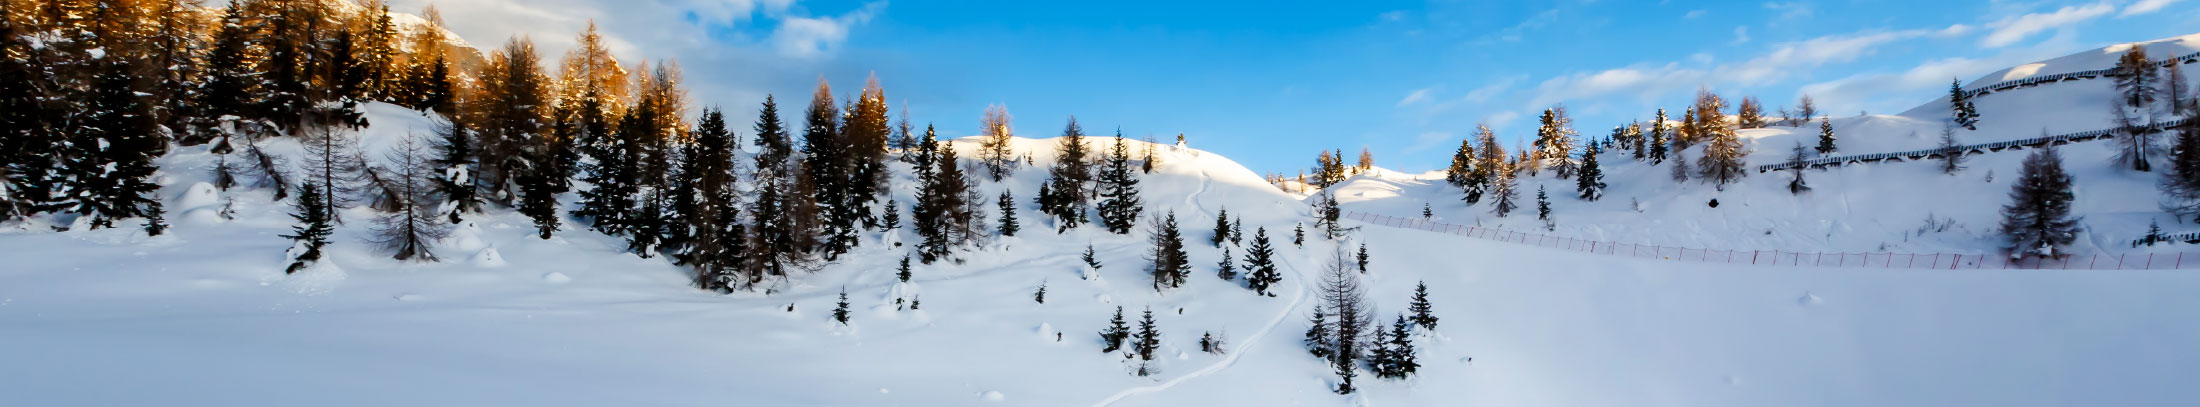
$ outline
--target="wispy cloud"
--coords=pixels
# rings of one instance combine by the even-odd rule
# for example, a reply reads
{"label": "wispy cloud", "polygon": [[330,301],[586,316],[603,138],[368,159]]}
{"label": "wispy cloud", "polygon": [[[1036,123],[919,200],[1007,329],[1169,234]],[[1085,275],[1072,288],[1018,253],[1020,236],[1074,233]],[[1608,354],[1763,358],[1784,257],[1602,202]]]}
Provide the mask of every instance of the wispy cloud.
{"label": "wispy cloud", "polygon": [[1685,19],[1695,19],[1703,16],[1707,14],[1708,10],[1698,9],[1696,10],[1692,10],[1684,14],[1682,18]]}
{"label": "wispy cloud", "polygon": [[1740,45],[1745,44],[1751,41],[1747,26],[1737,26],[1734,30],[1734,38],[1728,43],[1731,45]]}
{"label": "wispy cloud", "polygon": [[1983,46],[1991,48],[2001,47],[2013,44],[2035,33],[2061,28],[2103,16],[2115,11],[2115,7],[2105,2],[2079,6],[2067,6],[2050,13],[2034,13],[2008,17],[1986,25],[1993,30],[1982,41]]}
{"label": "wispy cloud", "polygon": [[1397,103],[1396,106],[1401,107],[1427,101],[1434,89],[1435,88],[1423,88],[1411,92]]}
{"label": "wispy cloud", "polygon": [[2158,11],[2175,2],[2177,0],[2139,0],[2125,8],[2118,16],[2119,18],[2140,15]]}
{"label": "wispy cloud", "polygon": [[772,42],[782,55],[795,58],[811,59],[827,55],[847,39],[850,27],[868,22],[876,14],[884,10],[886,3],[882,1],[867,4],[862,8],[840,16],[819,18],[790,16],[783,19],[780,26],[772,33]]}

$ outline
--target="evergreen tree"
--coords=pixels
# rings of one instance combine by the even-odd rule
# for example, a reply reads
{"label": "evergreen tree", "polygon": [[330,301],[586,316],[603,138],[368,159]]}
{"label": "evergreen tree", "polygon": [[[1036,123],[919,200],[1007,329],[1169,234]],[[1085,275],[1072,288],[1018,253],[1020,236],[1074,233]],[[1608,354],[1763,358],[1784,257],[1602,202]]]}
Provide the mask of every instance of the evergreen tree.
{"label": "evergreen tree", "polygon": [[1009,190],[1004,189],[998,200],[998,208],[1001,213],[1001,219],[999,227],[999,233],[1003,236],[1013,236],[1021,229],[1016,217],[1016,204]]}
{"label": "evergreen tree", "polygon": [[1334,240],[1343,237],[1348,230],[1341,223],[1341,207],[1333,195],[1325,191],[1314,196],[1313,211],[1316,218],[1316,227],[1324,232],[1324,236],[1328,239]]}
{"label": "evergreen tree", "polygon": [[[815,235],[823,245],[814,248],[828,259],[849,248],[840,244],[852,244],[838,236],[852,236],[853,224],[837,217],[842,213],[837,207],[850,201],[851,188],[849,184],[851,145],[845,138],[841,128],[842,111],[834,102],[829,85],[821,78],[806,116],[806,127],[803,133],[802,182],[800,188],[812,191],[813,210],[817,217],[797,220],[798,223],[815,224],[822,227]],[[931,254],[921,259],[927,264],[938,254]],[[939,248],[944,253],[945,245]]]}
{"label": "evergreen tree", "polygon": [[1226,208],[1218,211],[1215,227],[1211,239],[1211,243],[1216,247],[1221,247],[1224,242],[1228,241],[1230,234],[1230,220]]}
{"label": "evergreen tree", "polygon": [[1302,222],[1294,225],[1293,238],[1293,242],[1295,246],[1303,246],[1304,242],[1304,226]]}
{"label": "evergreen tree", "polygon": [[1668,146],[1673,141],[1668,137],[1667,116],[1663,108],[1659,108],[1656,113],[1651,132],[1647,142],[1648,146],[1648,158],[1653,165],[1660,164],[1667,159],[1669,153]]}
{"label": "evergreen tree", "polygon": [[1043,281],[1037,288],[1036,292],[1034,294],[1034,301],[1040,304],[1045,304],[1046,285]]}
{"label": "evergreen tree", "polygon": [[1383,364],[1389,374],[1388,378],[1401,379],[1409,377],[1416,373],[1419,365],[1415,359],[1415,350],[1412,344],[1410,326],[1407,319],[1404,315],[1399,315],[1394,323],[1390,332],[1387,336],[1390,341],[1385,352],[1387,359]]}
{"label": "evergreen tree", "polygon": [[1821,119],[1821,131],[1816,151],[1821,155],[1831,154],[1837,150],[1835,134],[1833,128],[1830,124],[1830,119]]}
{"label": "evergreen tree", "polygon": [[1107,328],[1103,329],[1099,334],[1103,344],[1102,353],[1112,353],[1122,348],[1125,342],[1130,336],[1130,332],[1123,315],[1123,308],[1119,305]]}
{"label": "evergreen tree", "polygon": [[[929,264],[947,255],[959,240],[956,229],[968,226],[958,220],[968,218],[966,196],[970,188],[959,166],[954,148],[942,148],[932,175],[921,188],[916,206],[912,211],[913,225],[923,240],[918,247],[921,263]],[[927,132],[929,140],[932,131],[929,127]]]}
{"label": "evergreen tree", "polygon": [[1363,273],[1367,272],[1369,260],[1366,244],[1363,242],[1358,245],[1358,250],[1356,254],[1356,264],[1359,271]]}
{"label": "evergreen tree", "polygon": [[1237,245],[1241,243],[1243,238],[1242,229],[1242,218],[1236,218],[1232,220],[1229,232],[1229,240],[1233,245]]}
{"label": "evergreen tree", "polygon": [[1237,275],[1237,269],[1234,263],[1234,259],[1228,247],[1224,247],[1221,254],[1218,266],[1217,276],[1226,281],[1234,280]]}
{"label": "evergreen tree", "polygon": [[2027,255],[2058,256],[2058,251],[2072,243],[2076,238],[2078,219],[2071,216],[2071,204],[2076,198],[2072,190],[2072,178],[2064,171],[2059,153],[2055,148],[2042,148],[2035,151],[2024,160],[2020,177],[2014,185],[2010,203],[2004,206],[2001,230],[2013,256]]}
{"label": "evergreen tree", "polygon": [[161,137],[149,106],[139,92],[136,77],[129,62],[110,59],[99,64],[101,71],[86,107],[85,122],[74,126],[69,137],[70,150],[65,156],[67,165],[63,168],[75,213],[92,217],[90,228],[112,227],[114,220],[149,215],[159,204],[152,195],[159,187],[149,180],[159,167],[152,161],[166,152],[166,142]]}
{"label": "evergreen tree", "polygon": [[1042,192],[1038,198],[1041,211],[1056,219],[1058,233],[1075,228],[1086,220],[1085,206],[1089,198],[1085,187],[1093,180],[1091,165],[1086,157],[1090,151],[1080,127],[1073,116],[1058,142],[1056,163],[1049,171],[1049,179],[1042,187]]}
{"label": "evergreen tree", "polygon": [[888,140],[892,131],[888,109],[882,88],[875,76],[869,79],[859,98],[848,112],[844,129],[846,142],[850,143],[848,161],[850,170],[847,195],[844,201],[835,205],[833,217],[840,224],[833,227],[833,241],[828,246],[837,249],[835,254],[857,245],[859,228],[877,228],[877,222],[871,207],[886,190],[888,171],[886,165]]}
{"label": "evergreen tree", "polygon": [[1572,153],[1578,134],[1571,126],[1572,119],[1566,114],[1566,109],[1561,106],[1546,109],[1542,116],[1537,138],[1533,144],[1534,149],[1531,158],[1531,172],[1545,163],[1549,163],[1560,179],[1566,179],[1572,176],[1577,167],[1572,161]]}
{"label": "evergreen tree", "polygon": [[1098,270],[1103,266],[1096,257],[1096,253],[1092,245],[1088,244],[1087,248],[1081,256],[1081,260],[1092,270]]}
{"label": "evergreen tree", "polygon": [[477,193],[479,187],[473,175],[474,156],[473,143],[466,125],[455,120],[443,123],[438,130],[442,138],[437,145],[440,155],[431,163],[441,170],[439,176],[434,178],[436,191],[451,206],[447,216],[451,224],[462,222],[462,213],[480,213],[484,204]]}
{"label": "evergreen tree", "polygon": [[1705,181],[1713,182],[1716,188],[1722,190],[1725,184],[1736,182],[1747,174],[1743,159],[1747,154],[1737,135],[1730,131],[1718,131],[1707,135],[1709,142],[1704,150],[1704,155],[1699,161],[1699,170]]}
{"label": "evergreen tree", "polygon": [[1518,206],[1515,202],[1517,197],[1515,176],[1511,174],[1507,164],[1499,163],[1500,170],[1495,171],[1491,192],[1494,197],[1493,212],[1498,218],[1507,216]]}
{"label": "evergreen tree", "polygon": [[851,312],[847,294],[845,287],[843,287],[840,293],[836,308],[832,312],[832,319],[840,323],[845,326],[849,324]]}
{"label": "evergreen tree", "polygon": [[1129,233],[1143,210],[1138,188],[1139,176],[1130,165],[1130,160],[1126,143],[1120,134],[1116,135],[1114,146],[1097,179],[1100,188],[1098,212],[1103,226],[1112,233],[1121,234]]}
{"label": "evergreen tree", "polygon": [[1312,355],[1320,358],[1329,359],[1333,354],[1333,341],[1330,329],[1332,325],[1328,319],[1321,304],[1317,304],[1313,309],[1309,322],[1309,328],[1305,333],[1302,341]]}
{"label": "evergreen tree", "polygon": [[1132,344],[1134,353],[1143,361],[1153,361],[1160,346],[1161,333],[1158,329],[1152,310],[1149,306],[1144,312],[1138,331],[1135,336],[1135,340]]}
{"label": "evergreen tree", "polygon": [[1552,223],[1551,210],[1545,188],[1539,185],[1537,196],[1537,205],[1538,219],[1546,222],[1546,224]]}
{"label": "evergreen tree", "polygon": [[754,127],[755,133],[753,140],[759,151],[755,154],[756,166],[759,172],[780,176],[785,176],[784,165],[793,153],[793,144],[778,114],[775,100],[771,95],[767,95],[767,99],[762,105],[757,122]]}
{"label": "evergreen tree", "polygon": [[643,139],[650,130],[646,119],[652,107],[644,104],[621,118],[617,130],[612,134],[605,147],[592,150],[596,164],[589,167],[584,179],[594,187],[579,192],[580,206],[572,211],[573,217],[589,221],[594,230],[611,235],[624,235],[633,227],[634,219],[638,217],[636,195],[640,193],[643,169],[639,166],[643,156]]}
{"label": "evergreen tree", "polygon": [[2161,206],[2167,211],[2180,216],[2200,216],[2200,124],[2189,124],[2174,127],[2174,137],[2172,141],[2167,168],[2157,186],[2162,193]]}
{"label": "evergreen tree", "polygon": [[1475,154],[1473,139],[1462,139],[1460,146],[1453,155],[1451,164],[1446,170],[1446,182],[1457,188],[1467,188],[1472,180],[1471,176],[1474,170]]}
{"label": "evergreen tree", "polygon": [[1281,281],[1281,276],[1277,269],[1274,258],[1275,253],[1265,232],[1265,227],[1257,228],[1251,247],[1247,251],[1244,261],[1248,272],[1247,281],[1248,286],[1255,291],[1256,295],[1271,296],[1269,289]]}
{"label": "evergreen tree", "polygon": [[1432,209],[1430,205],[1424,202],[1424,208],[1422,214],[1425,220],[1429,220],[1433,218],[1433,214]]}
{"label": "evergreen tree", "polygon": [[1182,237],[1172,210],[1160,221],[1150,239],[1153,245],[1148,255],[1153,263],[1149,270],[1153,280],[1154,288],[1158,291],[1179,287],[1185,282],[1191,268]]}
{"label": "evergreen tree", "polygon": [[557,182],[544,173],[531,173],[521,179],[521,199],[518,211],[530,218],[536,226],[538,237],[545,240],[550,239],[559,228],[561,223],[558,196],[560,188],[556,187]]}
{"label": "evergreen tree", "polygon": [[905,254],[904,258],[900,260],[900,264],[896,275],[899,282],[908,283],[912,275],[912,271],[910,263],[910,256]]}
{"label": "evergreen tree", "polygon": [[882,229],[887,230],[892,230],[899,229],[901,225],[900,204],[896,201],[890,198],[885,207],[885,212],[881,218]]}
{"label": "evergreen tree", "polygon": [[722,292],[727,291],[728,271],[736,268],[740,255],[726,252],[747,249],[739,242],[746,239],[745,232],[737,234],[726,227],[737,226],[740,208],[734,200],[739,192],[734,174],[734,158],[738,146],[725,122],[723,112],[716,109],[706,109],[702,114],[682,159],[682,187],[672,188],[683,197],[675,200],[679,224],[672,225],[673,235],[685,238],[679,242],[687,248],[679,260],[697,270],[698,288]]}
{"label": "evergreen tree", "polygon": [[1582,164],[1577,179],[1577,195],[1580,199],[1593,202],[1601,199],[1603,192],[1607,185],[1603,182],[1603,174],[1597,158],[1602,149],[1592,143],[1584,152],[1581,159]]}
{"label": "evergreen tree", "polygon": [[1953,116],[1952,121],[1957,125],[1970,130],[1976,130],[1975,126],[1978,118],[1975,105],[1961,88],[1960,79],[1952,80],[1949,95],[1949,99]]}
{"label": "evergreen tree", "polygon": [[318,261],[323,255],[322,250],[328,243],[328,237],[334,232],[325,199],[320,198],[321,192],[317,186],[309,183],[301,187],[295,204],[296,212],[290,215],[298,224],[294,226],[291,234],[281,236],[294,241],[295,250],[299,250],[293,258],[293,263],[286,268],[286,274],[293,274]]}
{"label": "evergreen tree", "polygon": [[1753,129],[1765,127],[1765,118],[1763,114],[1763,109],[1760,102],[1754,96],[1744,96],[1737,106],[1737,111],[1736,115],[1738,128]]}
{"label": "evergreen tree", "polygon": [[1423,329],[1432,330],[1436,328],[1439,318],[1433,315],[1433,307],[1428,298],[1426,282],[1418,282],[1415,291],[1409,304],[1409,310],[1412,314],[1411,321]]}

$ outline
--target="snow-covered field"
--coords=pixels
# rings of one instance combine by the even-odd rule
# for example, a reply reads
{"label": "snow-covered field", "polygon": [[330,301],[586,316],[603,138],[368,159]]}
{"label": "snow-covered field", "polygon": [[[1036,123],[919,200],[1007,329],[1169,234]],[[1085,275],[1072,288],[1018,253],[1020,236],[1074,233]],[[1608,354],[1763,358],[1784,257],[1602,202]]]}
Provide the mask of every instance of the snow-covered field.
{"label": "snow-covered field", "polygon": [[[1146,234],[1112,235],[1090,225],[1058,236],[1029,203],[1045,171],[1026,167],[1006,181],[981,183],[983,197],[1009,188],[1020,198],[1024,233],[965,251],[966,263],[918,267],[907,285],[892,277],[909,231],[873,235],[842,261],[774,285],[772,293],[711,294],[690,288],[682,268],[620,252],[624,243],[571,224],[553,240],[536,239],[528,219],[501,208],[477,217],[435,248],[444,263],[398,263],[360,242],[372,210],[350,210],[326,266],[285,277],[289,206],[260,188],[217,192],[201,184],[211,159],[203,147],[182,149],[162,160],[161,193],[176,225],[169,235],[147,239],[133,228],[51,233],[40,224],[0,231],[0,405],[886,405],[909,406],[1479,405],[1516,406],[2193,405],[2199,399],[2200,271],[1918,271],[1734,267],[1592,256],[1364,224],[1348,241],[1289,244],[1291,227],[1307,219],[1307,206],[1226,157],[1161,145],[1162,167],[1142,181],[1148,212],[1174,211],[1189,240],[1196,271],[1187,287],[1156,294],[1143,270]],[[1702,184],[1673,185],[1663,169],[1610,158],[1608,199],[1591,203],[1571,199],[1572,183],[1545,176],[1522,182],[1526,192],[1548,183],[1562,236],[1740,249],[1991,251],[1991,230],[2021,152],[1980,156],[1960,175],[1942,175],[1928,161],[1811,171],[1814,193],[1791,197],[1783,173],[1756,174],[1722,192]],[[1427,281],[1442,323],[1419,340],[1421,374],[1408,382],[1363,379],[1361,395],[1335,396],[1333,373],[1298,344],[1313,300],[1308,288],[1331,251],[1364,243],[1372,256],[1368,287],[1383,319],[1402,310],[1415,282]],[[2120,172],[2107,165],[2108,142],[2067,148],[2088,230],[2078,250],[2116,250],[2156,218],[2152,175]],[[1441,220],[1537,229],[1531,212],[1501,220],[1459,203],[1440,175],[1377,173],[1355,178],[1337,190],[1347,209],[1406,216],[1433,202]],[[2106,82],[2081,82],[1998,94],[1979,102],[1988,117],[1966,142],[2037,136],[2039,126],[2078,131],[2106,126],[2094,101],[2026,108],[2027,92],[2061,94],[2040,100],[2106,98]],[[1265,226],[1279,245],[1285,276],[1278,296],[1268,299],[1212,274],[1219,250],[1204,244],[1216,213],[1224,209],[1251,229]],[[1120,356],[1100,353],[1095,334],[1119,305],[1133,318],[1150,307],[1164,332],[1159,376],[1137,378]],[[1835,120],[1860,130],[1843,134],[1844,152],[1860,153],[1928,146],[1939,113],[1922,107],[1913,114]],[[362,143],[372,158],[409,132],[426,136],[433,119],[377,104]],[[1775,161],[1792,136],[1780,129],[1751,131],[1758,162]],[[1229,338],[1227,355],[1199,353],[1195,340],[1209,331]],[[1019,140],[1041,168],[1053,161],[1052,140]],[[856,311],[848,327],[827,319],[843,288]],[[1956,220],[1952,232],[1914,234],[1928,214]],[[1077,257],[1090,243],[1106,266],[1089,279]],[[894,199],[913,203],[914,184],[899,166]],[[214,214],[234,198],[235,221]],[[271,140],[270,149],[295,154],[296,145]],[[1043,283],[1047,303],[1031,298]]]}

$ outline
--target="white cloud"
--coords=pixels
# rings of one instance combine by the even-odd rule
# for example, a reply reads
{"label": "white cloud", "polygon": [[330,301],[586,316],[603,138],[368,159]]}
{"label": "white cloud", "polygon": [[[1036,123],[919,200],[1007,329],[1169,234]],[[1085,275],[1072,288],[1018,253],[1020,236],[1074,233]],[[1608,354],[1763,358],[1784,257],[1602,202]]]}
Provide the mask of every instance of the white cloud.
{"label": "white cloud", "polygon": [[1425,88],[1412,91],[1395,105],[1401,107],[1427,101],[1434,88]]}
{"label": "white cloud", "polygon": [[1746,26],[1737,26],[1734,30],[1734,39],[1729,42],[1730,45],[1739,45],[1748,43],[1751,39]]}
{"label": "white cloud", "polygon": [[2058,35],[2034,45],[2010,48],[1994,55],[1978,58],[1948,58],[1929,61],[1900,72],[1863,73],[1829,81],[1803,85],[1799,91],[1811,95],[1823,106],[1846,113],[1852,109],[1885,110],[1881,113],[1900,113],[1891,109],[1907,109],[1925,99],[1941,95],[1953,78],[1968,81],[1996,70],[2075,52],[2085,46],[2074,39],[2073,35]]}
{"label": "white cloud", "polygon": [[1489,42],[1493,40],[1508,42],[1516,42],[1521,40],[1526,32],[1533,31],[1559,21],[1560,9],[1549,9],[1532,16],[1513,26],[1504,29],[1494,34],[1494,38],[1484,37],[1481,42]]}
{"label": "white cloud", "polygon": [[1695,19],[1704,16],[1709,12],[1707,10],[1699,9],[1697,10],[1692,10],[1683,15],[1683,19]]}
{"label": "white cloud", "polygon": [[2175,2],[2177,0],[2139,0],[2125,8],[2117,17],[2127,17],[2145,14],[2160,10]]}
{"label": "white cloud", "polygon": [[1802,18],[1806,18],[1815,14],[1812,5],[1798,1],[1796,2],[1769,2],[1764,4],[1765,8],[1771,10],[1780,12],[1779,19],[1788,20]]}
{"label": "white cloud", "polygon": [[1773,83],[1830,64],[1849,62],[1872,54],[1875,48],[1888,43],[1934,35],[1946,30],[1911,30],[1859,33],[1819,37],[1797,42],[1780,43],[1764,54],[1742,62],[1717,64],[1707,55],[1698,54],[1687,64],[1677,62],[1660,65],[1640,65],[1594,72],[1576,73],[1549,79],[1539,84],[1528,106],[1541,106],[1575,100],[1593,99],[1611,95],[1633,95],[1648,100],[1667,93],[1689,91],[1701,86],[1736,85],[1749,86]]}
{"label": "white cloud", "polygon": [[772,41],[782,55],[795,58],[811,59],[827,55],[847,38],[851,26],[867,23],[877,13],[883,11],[886,3],[882,1],[867,4],[863,8],[841,16],[818,18],[789,16],[781,20],[781,24],[772,34]]}
{"label": "white cloud", "polygon": [[1987,25],[1993,30],[1981,41],[1983,46],[1991,48],[2011,45],[2035,33],[2062,28],[2081,22],[2106,15],[2116,9],[2106,2],[2080,6],[2067,6],[2050,13],[2033,13],[2005,18]]}

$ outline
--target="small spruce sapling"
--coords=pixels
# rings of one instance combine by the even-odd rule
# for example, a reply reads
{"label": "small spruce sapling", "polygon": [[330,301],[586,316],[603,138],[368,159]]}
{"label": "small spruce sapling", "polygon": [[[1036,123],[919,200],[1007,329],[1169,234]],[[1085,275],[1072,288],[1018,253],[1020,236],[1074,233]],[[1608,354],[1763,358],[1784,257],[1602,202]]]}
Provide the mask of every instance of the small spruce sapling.
{"label": "small spruce sapling", "polygon": [[839,295],[839,300],[836,307],[832,313],[832,318],[843,325],[848,325],[850,317],[850,304],[847,297],[847,293],[844,286]]}

